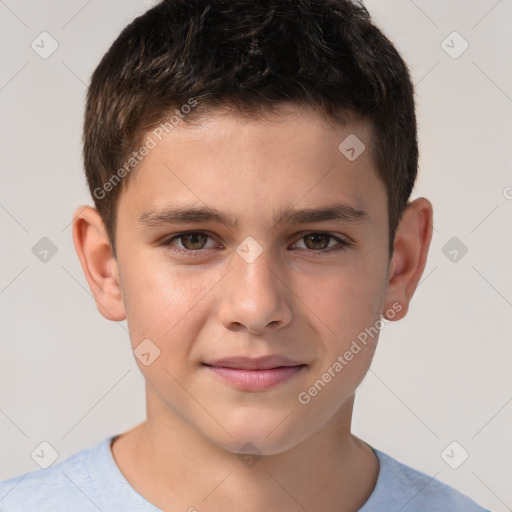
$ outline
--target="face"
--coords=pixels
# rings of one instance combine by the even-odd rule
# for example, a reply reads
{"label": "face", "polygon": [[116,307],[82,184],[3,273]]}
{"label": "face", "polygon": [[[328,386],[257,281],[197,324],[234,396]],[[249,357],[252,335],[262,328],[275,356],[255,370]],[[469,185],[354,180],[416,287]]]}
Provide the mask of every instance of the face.
{"label": "face", "polygon": [[[121,195],[118,206],[117,243],[118,271],[133,350],[147,354],[137,363],[148,384],[148,400],[154,413],[178,420],[217,445],[233,451],[250,442],[263,454],[277,454],[307,439],[347,413],[347,406],[369,367],[375,349],[386,290],[388,263],[388,244],[386,191],[376,172],[370,152],[370,130],[360,122],[333,129],[311,111],[289,106],[270,119],[250,120],[219,112],[195,126],[182,124],[165,136],[149,153]],[[337,147],[352,133],[367,146],[357,159],[348,159]]]}

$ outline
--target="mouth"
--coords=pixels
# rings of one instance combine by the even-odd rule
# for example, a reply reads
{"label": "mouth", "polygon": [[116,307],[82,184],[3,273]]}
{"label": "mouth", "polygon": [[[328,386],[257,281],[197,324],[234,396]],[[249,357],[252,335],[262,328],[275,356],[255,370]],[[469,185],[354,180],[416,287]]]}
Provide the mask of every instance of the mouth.
{"label": "mouth", "polygon": [[261,391],[269,389],[281,384],[300,373],[307,365],[282,356],[267,356],[260,358],[254,358],[240,357],[221,359],[203,364],[207,369],[236,388],[245,391]]}

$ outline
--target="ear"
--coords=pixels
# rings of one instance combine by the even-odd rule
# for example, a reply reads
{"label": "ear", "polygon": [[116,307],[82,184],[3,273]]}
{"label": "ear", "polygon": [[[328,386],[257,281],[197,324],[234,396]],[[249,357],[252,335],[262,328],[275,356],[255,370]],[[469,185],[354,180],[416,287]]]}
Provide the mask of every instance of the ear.
{"label": "ear", "polygon": [[[431,203],[426,198],[418,198],[407,205],[397,229],[395,236],[394,249],[388,272],[388,278],[383,317],[392,320],[399,320],[407,314],[409,303],[415,291],[425,267],[428,251],[432,237],[433,223],[433,211]],[[393,316],[388,318],[384,312],[393,311]],[[401,309],[398,310],[397,304],[401,304]]]}
{"label": "ear", "polygon": [[119,277],[119,272],[102,218],[97,210],[89,206],[82,206],[76,210],[73,219],[73,242],[85,276],[96,302],[98,310],[107,320],[120,321],[126,318]]}

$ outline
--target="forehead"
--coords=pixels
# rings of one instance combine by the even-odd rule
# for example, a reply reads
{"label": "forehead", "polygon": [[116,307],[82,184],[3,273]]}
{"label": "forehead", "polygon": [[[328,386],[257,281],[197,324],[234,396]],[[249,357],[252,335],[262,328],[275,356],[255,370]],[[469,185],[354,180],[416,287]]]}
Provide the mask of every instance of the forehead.
{"label": "forehead", "polygon": [[225,112],[214,113],[193,124],[182,123],[157,137],[153,131],[146,134],[154,146],[144,158],[121,195],[120,202],[142,215],[171,205],[177,202],[195,207],[202,206],[219,211],[224,211],[235,218],[258,214],[262,218],[287,208],[343,203],[357,210],[385,203],[385,190],[377,175],[371,154],[371,128],[365,122],[354,118],[345,126],[328,124],[317,112],[297,106],[286,106],[277,113],[262,117],[247,117]]}

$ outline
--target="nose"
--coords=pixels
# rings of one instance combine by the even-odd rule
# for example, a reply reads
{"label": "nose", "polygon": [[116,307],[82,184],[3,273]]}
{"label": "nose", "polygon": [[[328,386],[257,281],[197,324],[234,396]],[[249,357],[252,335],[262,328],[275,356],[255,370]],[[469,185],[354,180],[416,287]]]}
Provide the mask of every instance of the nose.
{"label": "nose", "polygon": [[287,283],[286,272],[276,261],[272,261],[272,256],[268,250],[264,250],[253,262],[248,262],[237,254],[233,255],[232,269],[223,281],[223,286],[217,291],[221,294],[219,313],[220,322],[229,330],[245,330],[254,335],[261,334],[269,330],[276,330],[281,329],[289,324],[292,318],[291,299],[293,295],[291,285]]}

